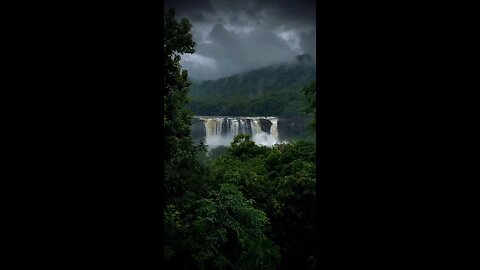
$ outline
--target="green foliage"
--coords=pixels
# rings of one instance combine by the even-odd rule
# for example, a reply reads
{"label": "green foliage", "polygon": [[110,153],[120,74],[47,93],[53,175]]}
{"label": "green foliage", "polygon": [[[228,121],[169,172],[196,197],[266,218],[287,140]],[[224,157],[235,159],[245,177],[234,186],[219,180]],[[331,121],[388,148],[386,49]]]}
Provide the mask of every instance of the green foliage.
{"label": "green foliage", "polygon": [[184,108],[189,101],[187,95],[189,84],[187,71],[181,69],[180,62],[180,54],[194,52],[195,43],[190,32],[191,25],[186,19],[179,22],[175,20],[175,13],[172,9],[169,13],[164,15],[164,27],[165,31],[164,44],[164,63],[165,67],[164,74],[164,87],[163,91],[164,97],[164,129],[165,135],[164,154],[167,159],[171,158],[178,149],[190,150],[191,143],[189,142],[190,128],[192,121],[193,114]]}
{"label": "green foliage", "polygon": [[164,87],[163,91],[164,97],[164,161],[165,189],[167,199],[182,196],[187,189],[187,185],[194,186],[201,189],[202,185],[200,183],[203,177],[194,177],[195,181],[188,179],[195,175],[200,176],[205,175],[205,167],[197,161],[197,156],[199,152],[205,151],[204,146],[194,146],[190,134],[190,127],[192,123],[193,112],[184,109],[189,100],[187,96],[189,84],[187,71],[181,69],[180,62],[180,54],[194,52],[195,43],[192,39],[190,31],[192,27],[188,20],[183,20],[179,23],[175,18],[175,13],[172,9],[169,13],[164,15],[164,27],[165,31],[164,42]]}
{"label": "green foliage", "polygon": [[281,257],[279,253],[279,248],[270,240],[266,238],[259,238],[254,240],[247,240],[243,246],[244,250],[240,256],[237,265],[238,265],[237,269],[242,270],[254,269],[271,270],[276,269],[276,265],[280,262]]}
{"label": "green foliage", "polygon": [[228,153],[232,155],[240,158],[244,160],[245,159],[250,158],[266,153],[268,150],[268,148],[264,146],[256,146],[254,142],[250,140],[250,136],[245,134],[240,134],[235,137],[228,150]]}
{"label": "green foliage", "polygon": [[219,147],[214,148],[209,151],[208,156],[210,159],[214,159],[217,158],[226,154],[228,150],[228,147],[224,146],[217,146]]}
{"label": "green foliage", "polygon": [[315,218],[316,207],[315,202],[316,150],[314,144],[306,142],[283,144],[271,148],[255,145],[248,136],[242,134],[235,137],[226,154],[210,161],[210,175],[203,184],[208,187],[209,192],[200,195],[193,188],[190,196],[184,196],[177,207],[170,206],[165,213],[165,231],[169,239],[164,256],[173,265],[168,269],[275,269],[280,262],[284,269],[298,268],[305,269],[315,261]]}
{"label": "green foliage", "polygon": [[[179,22],[175,19],[175,14],[173,10],[164,15],[164,27],[165,31],[164,42],[164,86],[163,90],[164,102],[164,199],[165,206],[164,213],[165,250],[164,255],[168,268],[179,269],[190,269],[194,263],[190,256],[190,240],[187,236],[186,226],[191,218],[196,197],[208,195],[209,189],[204,183],[211,177],[207,166],[199,161],[198,156],[205,151],[205,146],[194,146],[190,134],[190,129],[193,113],[184,108],[188,101],[187,93],[190,83],[188,79],[188,73],[180,68],[180,55],[184,53],[193,53],[195,45],[190,32],[192,26],[186,19]],[[195,190],[194,194],[191,190]]]}
{"label": "green foliage", "polygon": [[283,116],[295,116],[304,114],[304,98],[301,87],[315,78],[315,65],[299,64],[282,65],[275,67],[271,66],[248,72],[244,74],[231,76],[214,81],[207,81],[193,84],[190,94],[191,101],[187,106],[197,115],[229,115],[256,116],[260,115]]}
{"label": "green foliage", "polygon": [[312,128],[315,132],[316,124],[316,81],[314,81],[302,89],[305,95],[307,100],[307,104],[306,111],[308,113],[313,113],[314,117],[312,123]]}
{"label": "green foliage", "polygon": [[312,237],[315,233],[316,171],[316,153],[315,144],[301,141],[293,144],[284,144],[269,148],[256,145],[249,140],[249,136],[241,135],[236,136],[228,151],[228,154],[217,159],[212,163],[215,182],[234,184],[248,198],[252,199],[255,207],[265,212],[272,225],[272,229],[268,236],[280,249],[283,259],[284,266],[292,267],[294,265],[298,267],[304,264],[306,268],[308,256],[315,256],[314,248],[315,244]]}
{"label": "green foliage", "polygon": [[[277,248],[265,236],[264,232],[269,225],[269,221],[264,212],[253,207],[251,201],[247,200],[235,186],[230,184],[222,184],[218,193],[211,199],[203,199],[199,201],[200,206],[196,214],[196,218],[192,224],[192,230],[198,240],[196,248],[198,251],[194,257],[200,269],[274,269],[275,265],[278,260],[279,256]],[[263,256],[257,257],[258,253]],[[258,250],[261,246],[263,250]]]}

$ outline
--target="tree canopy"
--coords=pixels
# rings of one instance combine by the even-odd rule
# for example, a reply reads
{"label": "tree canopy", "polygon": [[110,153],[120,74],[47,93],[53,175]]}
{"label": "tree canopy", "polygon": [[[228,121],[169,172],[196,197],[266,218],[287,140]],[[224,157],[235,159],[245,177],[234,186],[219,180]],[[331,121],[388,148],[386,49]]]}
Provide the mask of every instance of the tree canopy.
{"label": "tree canopy", "polygon": [[309,64],[297,63],[295,64],[286,64],[278,66],[270,66],[212,81],[199,82],[192,84],[190,93],[191,101],[187,106],[197,115],[211,115],[254,116],[264,115],[275,116],[295,116],[304,115],[305,100],[301,88],[315,78],[315,66]]}

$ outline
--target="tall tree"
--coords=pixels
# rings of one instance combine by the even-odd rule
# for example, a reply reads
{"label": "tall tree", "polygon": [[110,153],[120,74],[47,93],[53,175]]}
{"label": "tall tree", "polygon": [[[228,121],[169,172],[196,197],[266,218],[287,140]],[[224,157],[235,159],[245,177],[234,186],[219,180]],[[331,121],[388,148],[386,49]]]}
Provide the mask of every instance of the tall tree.
{"label": "tall tree", "polygon": [[163,90],[164,100],[164,171],[164,234],[165,238],[164,257],[167,263],[176,257],[184,257],[189,241],[183,237],[184,215],[185,211],[181,204],[184,200],[184,195],[188,187],[188,183],[192,176],[192,171],[187,170],[190,166],[195,167],[195,154],[196,150],[192,143],[190,136],[190,127],[193,115],[183,107],[188,101],[187,96],[188,88],[190,84],[187,71],[181,69],[180,56],[185,53],[194,53],[195,43],[190,32],[192,25],[186,20],[176,21],[174,10],[170,10],[164,17],[164,86]]}
{"label": "tall tree", "polygon": [[175,14],[174,10],[170,10],[164,17],[164,27],[165,31],[164,42],[164,117],[165,143],[165,155],[166,159],[170,159],[175,149],[179,149],[187,145],[186,141],[190,138],[190,127],[192,120],[192,113],[183,108],[188,102],[187,94],[190,83],[188,79],[188,71],[182,70],[180,64],[181,54],[190,53],[194,53],[196,44],[193,40],[190,31],[192,26],[188,20],[184,19],[179,22],[175,19]]}
{"label": "tall tree", "polygon": [[164,160],[165,190],[167,198],[174,197],[181,197],[184,193],[187,187],[187,183],[192,186],[196,183],[189,180],[193,178],[194,174],[203,168],[196,160],[196,156],[199,150],[204,150],[203,147],[194,146],[190,134],[190,127],[192,123],[193,113],[185,108],[189,100],[187,96],[191,83],[188,78],[188,72],[182,69],[180,63],[181,55],[187,53],[194,53],[196,44],[193,40],[191,32],[192,26],[187,19],[176,21],[174,10],[170,10],[164,17],[164,90],[163,88],[164,100]]}

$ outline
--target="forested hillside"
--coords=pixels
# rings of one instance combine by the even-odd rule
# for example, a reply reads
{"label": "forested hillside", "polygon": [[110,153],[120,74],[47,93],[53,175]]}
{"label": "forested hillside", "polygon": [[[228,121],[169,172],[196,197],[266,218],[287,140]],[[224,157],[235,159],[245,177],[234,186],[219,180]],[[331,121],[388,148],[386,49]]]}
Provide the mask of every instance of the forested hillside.
{"label": "forested hillside", "polygon": [[304,95],[301,90],[303,86],[315,80],[315,74],[316,70],[315,65],[309,54],[304,54],[299,56],[290,63],[266,67],[213,81],[206,81],[192,84],[189,96],[191,100],[187,107],[197,115],[220,115],[243,116],[296,116],[304,114],[304,108],[305,100]]}

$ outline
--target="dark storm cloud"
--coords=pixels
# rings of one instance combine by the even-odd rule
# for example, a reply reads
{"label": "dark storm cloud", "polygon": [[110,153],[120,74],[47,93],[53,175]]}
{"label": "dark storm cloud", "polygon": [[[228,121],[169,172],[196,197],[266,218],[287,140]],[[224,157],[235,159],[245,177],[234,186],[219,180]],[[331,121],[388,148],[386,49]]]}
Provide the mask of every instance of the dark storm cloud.
{"label": "dark storm cloud", "polygon": [[259,67],[292,60],[297,54],[308,53],[316,58],[315,45],[316,31],[315,24],[315,1],[299,0],[229,0],[166,0],[165,5],[165,10],[172,8],[176,9],[177,18],[188,18],[193,26],[192,33],[197,45],[195,54],[181,56],[183,68],[188,70],[191,77],[195,79],[215,79]]}

